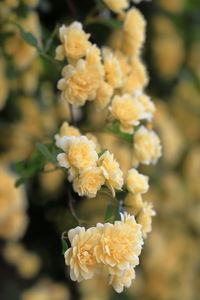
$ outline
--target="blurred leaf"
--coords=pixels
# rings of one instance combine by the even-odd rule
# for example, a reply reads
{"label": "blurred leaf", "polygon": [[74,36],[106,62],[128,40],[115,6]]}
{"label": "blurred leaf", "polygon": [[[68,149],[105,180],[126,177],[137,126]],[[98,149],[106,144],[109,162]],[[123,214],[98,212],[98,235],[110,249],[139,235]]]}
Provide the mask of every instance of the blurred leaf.
{"label": "blurred leaf", "polygon": [[15,23],[12,23],[16,26],[17,26],[20,32],[21,37],[30,45],[36,48],[37,48],[38,51],[40,51],[40,47],[39,47],[37,38],[30,32],[28,32],[24,31],[24,30],[19,24]]}
{"label": "blurred leaf", "polygon": [[17,188],[18,187],[26,182],[26,179],[24,178],[19,178],[15,183],[15,187]]}
{"label": "blurred leaf", "polygon": [[109,151],[107,149],[103,149],[99,154],[98,152],[98,157],[100,157],[107,151]]}
{"label": "blurred leaf", "polygon": [[63,254],[67,251],[68,247],[68,246],[67,242],[63,239],[61,239],[62,249],[62,254],[65,255]]}
{"label": "blurred leaf", "polygon": [[109,132],[110,131],[117,135],[123,139],[128,141],[131,142],[133,141],[133,135],[129,134],[123,133],[120,131],[119,124],[120,124],[119,121],[115,120],[117,121],[114,121],[111,128],[109,128]]}
{"label": "blurred leaf", "polygon": [[106,222],[111,222],[113,220],[115,208],[113,204],[112,203],[108,203],[107,207],[106,208],[104,220]]}
{"label": "blurred leaf", "polygon": [[53,155],[52,154],[49,150],[46,145],[38,143],[36,143],[36,146],[39,151],[44,155],[49,162],[56,163],[57,161],[55,156]]}

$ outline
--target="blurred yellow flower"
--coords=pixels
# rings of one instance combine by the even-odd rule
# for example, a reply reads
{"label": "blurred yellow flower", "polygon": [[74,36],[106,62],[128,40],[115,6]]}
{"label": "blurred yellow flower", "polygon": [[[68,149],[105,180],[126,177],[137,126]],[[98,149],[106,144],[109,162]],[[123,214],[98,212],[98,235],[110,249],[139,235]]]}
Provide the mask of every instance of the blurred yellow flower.
{"label": "blurred yellow flower", "polygon": [[64,136],[73,137],[73,136],[77,137],[81,136],[81,134],[78,128],[69,125],[68,122],[63,122],[63,123],[60,128],[59,131],[59,133],[55,135],[55,139],[58,140],[60,138]]}
{"label": "blurred yellow flower", "polygon": [[124,9],[128,8],[129,4],[129,1],[127,0],[103,0],[106,5],[107,5],[109,9],[116,13],[121,13]]}
{"label": "blurred yellow flower", "polygon": [[113,286],[114,290],[118,293],[121,293],[125,287],[129,288],[131,286],[133,278],[134,280],[135,278],[135,271],[133,267],[130,267],[130,268],[124,271],[122,275],[118,276],[116,275],[111,275],[109,283]]}
{"label": "blurred yellow flower", "polygon": [[125,93],[127,93],[131,95],[135,95],[134,94],[137,90],[142,91],[147,85],[149,80],[147,72],[145,67],[141,60],[137,57],[133,57],[130,64],[131,68],[131,73],[127,75],[123,82],[122,88],[122,92]]}
{"label": "blurred yellow flower", "polygon": [[120,121],[120,128],[122,132],[126,132],[132,134],[134,131],[134,127],[132,126],[136,126],[140,123],[138,122],[145,117],[143,107],[136,97],[133,97],[128,94],[124,94],[123,96],[119,96],[117,95],[113,98],[110,109],[111,112],[114,117],[115,118]]}
{"label": "blurred yellow flower", "polygon": [[87,34],[83,31],[81,22],[76,22],[76,21],[71,24],[71,25],[67,27],[64,25],[61,26],[59,30],[59,34],[60,40],[62,44],[56,48],[56,57],[54,57],[58,60],[63,60],[65,56],[70,59],[75,60],[79,59],[85,56],[88,48],[91,44],[88,40],[91,34]]}
{"label": "blurred yellow flower", "polygon": [[100,84],[99,88],[97,90],[95,101],[96,102],[94,102],[97,108],[101,110],[102,109],[106,108],[109,104],[111,100],[111,98],[113,94],[113,87],[106,82],[104,81],[103,80]]}
{"label": "blurred yellow flower", "polygon": [[152,130],[149,130],[143,126],[141,126],[136,132],[134,136],[133,155],[133,166],[137,166],[140,163],[148,165],[151,164],[155,164],[159,158],[160,158],[162,153],[162,149],[158,135]]}
{"label": "blurred yellow flower", "polygon": [[115,189],[119,190],[122,188],[123,182],[123,174],[120,168],[118,163],[114,158],[113,154],[112,154],[108,151],[107,151],[102,155],[100,157],[97,163],[102,169],[106,180],[105,183],[112,192],[113,196],[115,196]]}
{"label": "blurred yellow flower", "polygon": [[147,233],[151,232],[152,228],[152,216],[155,216],[156,214],[156,213],[153,209],[153,205],[151,203],[145,202],[144,203],[142,209],[139,213],[137,217],[137,222],[142,225],[142,229],[143,237],[145,238],[147,237]]}
{"label": "blurred yellow flower", "polygon": [[122,84],[122,71],[120,67],[120,64],[117,58],[111,53],[109,53],[105,55],[104,62],[105,73],[105,77],[109,84],[110,85],[114,88],[119,88]]}
{"label": "blurred yellow flower", "polygon": [[142,208],[143,207],[143,203],[141,194],[137,193],[138,194],[128,193],[124,200],[125,207],[127,212],[135,216],[137,215]]}
{"label": "blurred yellow flower", "polygon": [[149,188],[148,180],[149,180],[148,176],[141,174],[135,169],[133,168],[129,170],[125,180],[126,186],[129,192],[133,193],[134,194],[138,194],[136,193],[142,194],[147,192]]}
{"label": "blurred yellow flower", "polygon": [[86,196],[90,198],[94,198],[96,195],[98,191],[104,183],[105,181],[105,177],[104,177],[102,169],[98,167],[92,167],[94,168],[89,168],[81,172],[80,175],[75,178],[73,182],[73,187],[75,191],[80,195],[78,196]]}

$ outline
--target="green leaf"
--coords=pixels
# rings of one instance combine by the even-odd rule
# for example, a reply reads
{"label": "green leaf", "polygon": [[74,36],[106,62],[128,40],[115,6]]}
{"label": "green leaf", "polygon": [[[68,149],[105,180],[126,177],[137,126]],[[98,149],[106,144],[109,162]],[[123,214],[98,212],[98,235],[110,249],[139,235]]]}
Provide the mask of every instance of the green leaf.
{"label": "green leaf", "polygon": [[30,32],[28,32],[24,31],[24,30],[19,24],[13,23],[16,27],[17,26],[20,32],[21,37],[30,45],[36,48],[40,51],[40,47],[39,47],[37,38]]}
{"label": "green leaf", "polygon": [[21,177],[21,179],[20,177],[17,181],[16,179],[15,186],[17,189],[18,187],[26,182],[26,179]]}
{"label": "green leaf", "polygon": [[67,251],[68,247],[68,246],[67,242],[63,239],[61,239],[62,249],[62,254],[65,255],[63,254]]}
{"label": "green leaf", "polygon": [[107,151],[109,151],[107,149],[103,149],[99,154],[98,152],[98,157],[100,157]]}
{"label": "green leaf", "polygon": [[57,162],[56,157],[51,154],[53,153],[51,153],[46,145],[38,143],[36,143],[36,146],[39,151],[45,156],[48,161],[55,164]]}
{"label": "green leaf", "polygon": [[106,208],[104,220],[105,222],[109,222],[113,221],[113,218],[115,209],[112,203],[108,203],[107,207]]}
{"label": "green leaf", "polygon": [[109,130],[123,139],[128,141],[131,142],[133,141],[133,135],[131,134],[122,133],[120,130],[119,126],[120,122],[117,120],[115,120],[112,125],[112,126]]}

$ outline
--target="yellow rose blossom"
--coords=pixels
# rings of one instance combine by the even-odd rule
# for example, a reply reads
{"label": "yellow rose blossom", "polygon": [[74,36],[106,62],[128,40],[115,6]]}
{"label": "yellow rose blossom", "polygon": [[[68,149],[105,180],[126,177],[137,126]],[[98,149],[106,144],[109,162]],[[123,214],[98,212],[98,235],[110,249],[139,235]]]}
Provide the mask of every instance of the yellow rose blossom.
{"label": "yellow rose blossom", "polygon": [[162,150],[159,137],[158,136],[153,130],[149,130],[147,129],[143,126],[141,126],[136,132],[134,136],[133,157],[133,165],[136,166],[140,163],[146,164],[147,165],[151,164],[155,164],[157,161],[161,156]]}
{"label": "yellow rose blossom", "polygon": [[105,73],[105,77],[108,83],[114,88],[119,88],[122,84],[122,74],[123,76],[120,66],[120,64],[117,58],[111,53],[110,53],[106,55],[105,54],[104,63]]}
{"label": "yellow rose blossom", "polygon": [[117,293],[121,293],[125,287],[129,288],[131,285],[133,279],[135,279],[135,272],[134,268],[130,268],[126,270],[125,270],[122,275],[119,276],[115,275],[111,275],[109,283],[110,284],[112,285],[114,289]]}
{"label": "yellow rose blossom", "polygon": [[62,44],[56,48],[56,57],[54,57],[58,60],[63,60],[65,56],[70,59],[75,60],[77,60],[85,56],[88,48],[91,44],[88,40],[91,34],[87,34],[83,31],[81,23],[74,21],[71,25],[67,27],[64,25],[61,26],[59,30],[59,34],[60,40]]}
{"label": "yellow rose blossom", "polygon": [[64,136],[73,137],[73,136],[77,137],[81,136],[81,134],[78,128],[77,128],[73,126],[69,126],[68,122],[64,122],[60,128],[59,133],[55,135],[55,139],[57,140],[62,137]]}
{"label": "yellow rose blossom", "polygon": [[126,178],[126,186],[129,192],[137,194],[138,193],[142,194],[147,192],[149,188],[148,180],[149,180],[148,176],[141,174],[135,169],[133,168],[129,170],[127,175]]}
{"label": "yellow rose blossom", "polygon": [[84,279],[88,279],[92,278],[97,268],[97,261],[95,253],[95,250],[100,238],[99,230],[93,227],[86,230],[84,227],[76,227],[75,229],[71,229],[68,233],[68,237],[71,244],[71,247],[66,251],[64,255],[65,257],[65,261],[66,265],[70,266],[70,276],[72,280],[80,282]]}
{"label": "yellow rose blossom", "polygon": [[143,203],[141,194],[136,194],[128,193],[124,200],[125,205],[126,209],[128,212],[129,213],[135,216],[137,215],[142,208],[143,207]]}
{"label": "yellow rose blossom", "polygon": [[63,78],[58,81],[58,89],[62,91],[61,95],[61,99],[62,99],[76,106],[83,106],[87,100],[94,100],[96,96],[97,90],[99,86],[101,81],[100,81],[98,65],[96,66],[88,66],[85,60],[80,59],[75,66],[71,65],[68,65],[64,67],[62,72]]}
{"label": "yellow rose blossom", "polygon": [[123,30],[129,34],[130,36],[134,37],[139,40],[140,40],[141,43],[143,43],[145,38],[145,34],[144,36],[146,26],[146,22],[143,16],[139,10],[135,8],[132,8],[127,12],[125,21],[123,26]]}
{"label": "yellow rose blossom", "polygon": [[99,229],[101,235],[99,244],[97,245],[95,250],[97,261],[107,266],[109,274],[121,276],[125,270],[129,269],[129,267],[135,267],[139,262],[138,256],[140,255],[143,243],[142,237],[141,226],[136,223],[134,216],[131,216],[126,213],[123,216],[121,213],[121,221],[115,221],[114,224],[109,223],[101,224],[97,224],[97,228]]}
{"label": "yellow rose blossom", "polygon": [[86,62],[88,67],[95,68],[95,72],[99,75],[99,78],[104,78],[105,72],[104,67],[102,63],[101,51],[95,44],[93,45],[87,49],[86,54]]}
{"label": "yellow rose blossom", "polygon": [[96,97],[94,102],[96,107],[101,110],[107,107],[109,104],[111,100],[111,98],[113,94],[113,87],[106,82],[104,81],[103,80],[100,84],[99,88],[97,90]]}
{"label": "yellow rose blossom", "polygon": [[128,8],[129,4],[129,1],[127,0],[103,0],[106,5],[107,5],[109,9],[116,13],[120,13],[123,12],[124,9]]}
{"label": "yellow rose blossom", "polygon": [[143,93],[140,93],[142,94],[138,96],[138,101],[142,104],[145,114],[146,118],[150,121],[151,121],[153,117],[156,110],[155,104],[151,101],[150,97]]}
{"label": "yellow rose blossom", "polygon": [[138,125],[140,120],[144,118],[145,118],[143,107],[139,101],[138,102],[137,97],[133,97],[128,94],[123,94],[125,95],[121,96],[116,95],[113,99],[112,101],[110,110],[112,114],[116,119],[120,121],[120,128],[122,132],[126,132],[131,134],[135,131],[134,130],[133,126],[137,126]]}
{"label": "yellow rose blossom", "polygon": [[147,237],[147,233],[151,232],[152,228],[152,216],[155,216],[156,214],[156,213],[153,209],[153,205],[151,203],[145,202],[144,201],[143,207],[138,216],[137,217],[137,222],[142,225],[142,229],[143,237],[145,238]]}
{"label": "yellow rose blossom", "polygon": [[136,57],[132,59],[131,64],[131,73],[127,76],[126,77],[123,82],[122,91],[123,93],[127,93],[131,95],[135,95],[133,94],[137,91],[135,90],[142,91],[147,85],[149,80],[147,72],[145,67],[141,60],[137,57]]}
{"label": "yellow rose blossom", "polygon": [[112,154],[108,151],[107,151],[102,155],[100,157],[97,163],[102,169],[106,180],[105,183],[112,192],[113,196],[115,196],[115,189],[119,190],[122,188],[123,182],[123,174],[120,168],[118,163],[114,158],[113,154]]}
{"label": "yellow rose blossom", "polygon": [[96,166],[96,164],[98,157],[97,153],[95,150],[96,146],[93,141],[89,140],[88,138],[84,136],[78,137],[66,137],[64,136],[57,140],[57,146],[62,149],[65,153],[60,153],[57,157],[59,165],[66,168],[70,168],[69,173],[69,177],[71,181],[76,176],[78,171],[81,170],[87,169],[87,168]]}
{"label": "yellow rose blossom", "polygon": [[94,198],[96,195],[98,191],[104,183],[105,181],[105,177],[104,177],[102,169],[98,167],[93,167],[95,168],[90,168],[86,169],[80,173],[80,175],[75,178],[73,182],[73,187],[75,191],[80,195],[78,196],[86,196],[90,198]]}

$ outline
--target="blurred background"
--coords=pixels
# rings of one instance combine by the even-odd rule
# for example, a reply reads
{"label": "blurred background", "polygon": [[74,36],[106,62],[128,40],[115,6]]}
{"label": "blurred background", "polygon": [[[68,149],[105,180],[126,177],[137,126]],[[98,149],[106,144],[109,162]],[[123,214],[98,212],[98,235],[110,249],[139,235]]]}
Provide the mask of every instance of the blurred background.
{"label": "blurred background", "polygon": [[[60,101],[56,85],[60,75],[60,70],[51,59],[55,53],[55,47],[59,44],[57,32],[59,25],[76,20],[83,22],[85,31],[91,33],[91,41],[101,46],[111,40],[115,30],[113,22],[103,22],[90,18],[96,7],[96,1],[88,0],[77,1],[69,0],[1,0],[0,5],[0,252],[0,300],[66,300],[71,299],[80,300],[200,300],[200,294],[200,106],[200,0],[154,0],[137,5],[147,20],[147,41],[142,55],[149,72],[150,82],[147,91],[156,103],[155,128],[159,134],[163,145],[163,157],[156,166],[141,169],[150,176],[150,190],[144,198],[154,203],[157,215],[153,220],[153,229],[146,242],[136,272],[137,276],[131,288],[119,295],[113,292],[103,275],[79,284],[72,282],[66,269],[62,253],[60,237],[62,232],[77,225],[69,212],[67,200],[67,182],[66,177],[61,170],[35,174],[33,169],[28,171],[26,183],[16,188],[14,186],[23,161],[33,160],[32,169],[38,162],[39,157],[32,155],[36,142],[51,143],[57,130],[63,121],[69,120],[69,109],[66,103]],[[100,193],[95,200],[77,199],[75,207],[78,215],[93,225],[98,221],[103,221],[105,206],[110,197]],[[96,134],[102,145],[113,152],[125,173],[130,168],[131,156],[131,146],[108,133]],[[104,113],[95,112],[90,103],[81,111],[76,111],[80,127],[84,128],[89,123],[101,127],[106,117]],[[39,55],[37,49],[24,41],[19,32],[21,28],[32,33],[45,48],[46,52]],[[45,170],[51,170],[51,164],[45,164]]]}

